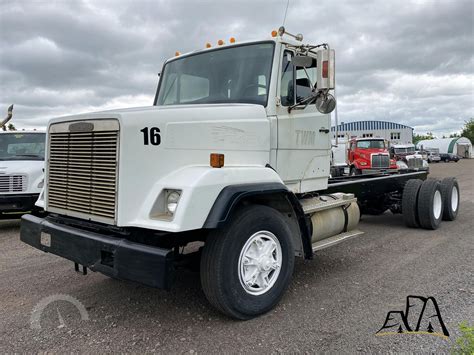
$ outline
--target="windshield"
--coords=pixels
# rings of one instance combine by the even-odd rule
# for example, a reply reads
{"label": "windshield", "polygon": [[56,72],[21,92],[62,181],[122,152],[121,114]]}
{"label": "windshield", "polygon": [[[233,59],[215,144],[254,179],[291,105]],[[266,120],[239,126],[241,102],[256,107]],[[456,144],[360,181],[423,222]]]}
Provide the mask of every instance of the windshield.
{"label": "windshield", "polygon": [[269,43],[262,43],[225,48],[188,56],[170,62],[165,65],[160,82],[156,105],[227,103],[251,103],[266,106],[274,48],[274,42]]}
{"label": "windshield", "polygon": [[45,146],[45,133],[23,133],[20,132],[16,133],[10,133],[0,134],[0,160],[44,160]]}
{"label": "windshield", "polygon": [[384,149],[385,147],[384,141],[382,140],[371,140],[363,141],[363,140],[357,142],[357,148],[362,149]]}

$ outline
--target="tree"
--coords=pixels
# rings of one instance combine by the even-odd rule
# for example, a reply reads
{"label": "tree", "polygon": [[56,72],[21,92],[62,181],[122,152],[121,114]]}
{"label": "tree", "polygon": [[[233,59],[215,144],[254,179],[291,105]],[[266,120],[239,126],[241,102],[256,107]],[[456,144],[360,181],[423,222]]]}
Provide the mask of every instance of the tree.
{"label": "tree", "polygon": [[13,123],[9,123],[7,127],[9,131],[15,131],[17,130]]}
{"label": "tree", "polygon": [[434,133],[431,132],[427,132],[426,135],[413,134],[413,144],[415,144],[415,145],[420,141],[425,140],[429,140],[437,138],[432,134]]}
{"label": "tree", "polygon": [[474,143],[474,118],[470,118],[469,121],[465,121],[465,124],[461,133],[461,136],[464,137],[468,138],[470,141]]}

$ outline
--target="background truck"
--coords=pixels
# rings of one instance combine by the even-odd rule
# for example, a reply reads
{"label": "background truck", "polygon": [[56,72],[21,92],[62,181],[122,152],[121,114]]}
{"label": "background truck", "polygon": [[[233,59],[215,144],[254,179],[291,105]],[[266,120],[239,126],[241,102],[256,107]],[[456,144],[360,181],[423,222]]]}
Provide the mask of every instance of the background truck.
{"label": "background truck", "polygon": [[389,147],[391,157],[398,162],[406,163],[406,166],[398,164],[400,169],[411,170],[428,170],[428,161],[424,160],[422,155],[416,153],[414,144],[394,144]]}
{"label": "background truck", "polygon": [[387,144],[383,138],[354,138],[349,141],[347,152],[348,165],[350,166],[350,175],[372,174],[382,172],[397,172],[398,168],[395,160],[391,159],[388,151]]}
{"label": "background truck", "polygon": [[170,288],[178,268],[198,264],[203,290],[210,303],[224,314],[240,319],[249,319],[273,309],[284,293],[293,273],[295,256],[311,259],[315,252],[361,234],[357,229],[360,213],[357,199],[363,207],[375,200],[374,208],[402,212],[407,226],[435,229],[443,219],[454,220],[459,208],[459,188],[454,178],[441,182],[427,178],[427,171],[395,175],[380,174],[375,177],[330,178],[330,113],[335,107],[335,98],[330,94],[335,82],[335,52],[326,44],[303,44],[301,35],[293,36],[280,27],[269,39],[224,45],[175,56],[164,63],[153,106],[79,115],[54,119],[49,122],[47,136],[45,188],[37,204],[48,211],[48,217],[22,216],[21,240],[38,249],[61,256],[74,262],[77,270],[81,266],[115,278],[137,281],[153,287]]}
{"label": "background truck", "polygon": [[[0,219],[18,218],[23,214],[27,212],[39,212],[40,208],[36,207],[35,204],[43,187],[43,174],[46,133],[37,131],[6,131],[2,130],[0,133]],[[13,104],[9,109],[8,117],[1,123],[2,129],[11,118],[12,114]]]}

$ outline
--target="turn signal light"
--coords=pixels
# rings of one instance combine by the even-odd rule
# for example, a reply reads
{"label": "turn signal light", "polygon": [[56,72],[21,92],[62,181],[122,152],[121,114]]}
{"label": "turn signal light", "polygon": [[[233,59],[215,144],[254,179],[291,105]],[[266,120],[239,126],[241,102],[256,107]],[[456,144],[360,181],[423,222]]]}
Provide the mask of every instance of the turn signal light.
{"label": "turn signal light", "polygon": [[236,41],[234,37],[231,37],[229,41],[231,43],[235,43]]}
{"label": "turn signal light", "polygon": [[224,43],[224,41],[220,39],[219,41],[218,39],[218,45],[223,45]]}
{"label": "turn signal light", "polygon": [[274,30],[271,32],[271,36],[273,37],[277,37],[278,33],[278,31]]}
{"label": "turn signal light", "polygon": [[214,168],[220,168],[224,166],[224,154],[212,153],[210,155],[210,166]]}

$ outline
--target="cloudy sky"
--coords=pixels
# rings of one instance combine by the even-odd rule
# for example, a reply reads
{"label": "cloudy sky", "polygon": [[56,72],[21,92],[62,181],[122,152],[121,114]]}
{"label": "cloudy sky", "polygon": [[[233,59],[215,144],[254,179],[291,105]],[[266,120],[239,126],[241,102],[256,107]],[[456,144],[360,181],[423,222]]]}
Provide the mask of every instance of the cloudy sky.
{"label": "cloudy sky", "polygon": [[[18,128],[44,126],[49,118],[68,114],[123,107],[151,105],[163,60],[174,55],[175,51],[187,52],[204,47],[205,43],[234,36],[239,40],[268,38],[271,31],[282,24],[287,0],[264,1],[260,0],[208,1],[185,0],[153,1],[108,1],[0,0],[0,117],[4,115],[9,104],[15,103],[14,121]],[[465,120],[474,116],[474,0],[334,1],[304,1],[290,0],[285,26],[291,32],[304,34],[304,42],[315,43],[328,42],[336,50],[338,111],[340,122],[372,119],[393,121],[413,126],[418,133],[433,132],[439,136],[460,130]]]}

